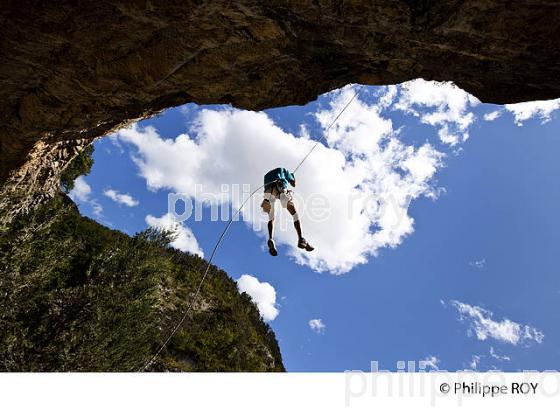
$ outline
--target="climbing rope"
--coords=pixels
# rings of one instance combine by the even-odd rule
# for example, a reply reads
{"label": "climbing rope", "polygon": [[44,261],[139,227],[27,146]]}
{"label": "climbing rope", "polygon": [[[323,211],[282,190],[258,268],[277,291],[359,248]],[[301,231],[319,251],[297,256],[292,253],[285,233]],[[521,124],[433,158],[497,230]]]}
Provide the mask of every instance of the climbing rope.
{"label": "climbing rope", "polygon": [[354,93],[352,97],[346,104],[343,108],[326,129],[324,133],[319,140],[316,141],[316,142],[307,154],[303,158],[294,170],[293,173],[295,174],[297,171],[310,155],[319,144],[322,138],[328,143],[327,137],[330,130],[340,117],[354,100],[362,91],[364,89],[364,85],[359,85],[357,89]]}
{"label": "climbing rope", "polygon": [[221,234],[212,251],[210,258],[208,259],[204,273],[193,297],[181,319],[173,329],[171,333],[153,356],[140,370],[142,372],[148,368],[159,355],[179,329],[183,324],[187,317],[193,305],[199,294],[210,268],[213,259],[218,248],[232,223],[238,216],[245,205],[253,195],[265,186],[265,183],[253,191],[251,193],[242,203],[236,212],[228,222]]}
{"label": "climbing rope", "polygon": [[[233,222],[238,216],[248,201],[260,190],[267,184],[263,184],[256,189],[252,191],[250,195],[244,200],[235,213],[228,222],[219,237],[215,245],[207,262],[205,270],[195,292],[190,302],[180,320],[156,352],[138,371],[143,372],[153,363],[184,323],[190,312],[200,292],[208,273],[213,259],[221,243]],[[360,85],[351,98],[327,128],[321,138],[328,142],[326,138],[330,130],[344,112],[354,100],[362,91],[365,86]],[[302,159],[293,172],[295,174],[300,167],[304,163],[320,142],[320,138]],[[276,180],[268,184],[279,182]]]}

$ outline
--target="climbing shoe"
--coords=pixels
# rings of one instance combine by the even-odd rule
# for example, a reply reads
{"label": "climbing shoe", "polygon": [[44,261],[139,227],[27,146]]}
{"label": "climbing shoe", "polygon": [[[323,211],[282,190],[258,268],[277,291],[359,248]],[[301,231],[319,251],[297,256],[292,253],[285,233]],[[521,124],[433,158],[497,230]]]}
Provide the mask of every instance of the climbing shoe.
{"label": "climbing shoe", "polygon": [[277,250],[276,250],[274,241],[271,239],[269,240],[268,241],[268,246],[270,255],[275,256],[277,256]]}
{"label": "climbing shoe", "polygon": [[304,238],[300,238],[298,242],[298,247],[302,249],[304,249],[309,252],[313,251],[314,249]]}

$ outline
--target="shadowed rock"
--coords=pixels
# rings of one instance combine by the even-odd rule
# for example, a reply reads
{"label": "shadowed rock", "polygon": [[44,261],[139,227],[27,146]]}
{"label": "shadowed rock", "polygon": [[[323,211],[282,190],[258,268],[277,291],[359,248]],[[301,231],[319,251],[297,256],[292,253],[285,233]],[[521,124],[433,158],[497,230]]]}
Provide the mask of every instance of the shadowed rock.
{"label": "shadowed rock", "polygon": [[111,0],[102,2],[61,0],[56,2],[6,1],[0,11],[0,183],[24,164],[29,153],[38,154],[37,141],[49,148],[54,142],[98,137],[130,120],[146,116],[168,107],[188,102],[205,103],[228,103],[248,109],[306,103],[322,93],[349,83],[384,84],[396,83],[419,77],[431,80],[449,80],[486,102],[505,103],[560,97],[560,7],[557,2],[543,1],[506,2],[497,0],[460,1],[456,0],[424,1],[373,0],[337,1],[302,0],[232,1],[135,1]]}

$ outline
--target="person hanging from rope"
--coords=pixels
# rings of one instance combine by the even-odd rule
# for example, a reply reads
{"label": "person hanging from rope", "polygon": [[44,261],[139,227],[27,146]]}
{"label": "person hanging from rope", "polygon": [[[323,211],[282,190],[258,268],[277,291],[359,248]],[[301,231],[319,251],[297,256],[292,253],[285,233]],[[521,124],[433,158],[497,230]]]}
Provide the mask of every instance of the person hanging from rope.
{"label": "person hanging from rope", "polygon": [[302,235],[301,225],[293,199],[292,195],[292,191],[288,189],[288,184],[295,188],[296,182],[294,174],[285,168],[280,167],[272,170],[265,174],[264,179],[264,198],[261,207],[263,211],[269,215],[268,230],[269,236],[268,243],[269,253],[273,256],[278,255],[273,238],[274,225],[275,205],[276,201],[280,200],[282,207],[286,208],[292,216],[294,222],[294,226],[298,236],[298,247],[309,252],[315,250],[306,240]]}

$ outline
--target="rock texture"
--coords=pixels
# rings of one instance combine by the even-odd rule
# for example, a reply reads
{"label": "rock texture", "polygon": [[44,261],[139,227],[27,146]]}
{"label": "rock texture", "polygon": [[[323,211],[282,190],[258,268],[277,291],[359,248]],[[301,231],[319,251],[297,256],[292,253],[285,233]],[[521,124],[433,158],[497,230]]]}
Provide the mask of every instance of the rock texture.
{"label": "rock texture", "polygon": [[38,141],[49,146],[55,142],[82,139],[92,140],[129,120],[146,116],[168,107],[188,102],[207,103],[228,103],[248,109],[306,103],[325,91],[353,82],[372,84],[396,83],[419,77],[435,80],[450,80],[485,101],[501,103],[560,97],[560,2],[547,0],[506,1],[502,0],[361,0],[339,1],[313,0],[212,1],[190,0],[157,0],[56,1],[6,0],[0,9],[0,183],[14,177],[36,147]]}
{"label": "rock texture", "polygon": [[60,181],[62,173],[73,159],[87,146],[93,142],[87,139],[74,139],[76,140],[57,141],[53,142],[38,140],[28,154],[24,164],[11,173],[9,181],[0,186],[0,226],[11,222],[14,217],[32,210],[52,197],[60,191]]}

